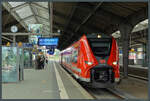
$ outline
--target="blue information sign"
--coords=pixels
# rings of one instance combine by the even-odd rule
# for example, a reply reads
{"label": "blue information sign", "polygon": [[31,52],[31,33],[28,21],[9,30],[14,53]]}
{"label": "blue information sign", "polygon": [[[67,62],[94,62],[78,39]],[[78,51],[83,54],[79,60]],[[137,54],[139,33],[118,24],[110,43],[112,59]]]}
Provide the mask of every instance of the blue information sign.
{"label": "blue information sign", "polygon": [[57,46],[58,44],[58,38],[47,38],[41,37],[39,38],[38,39],[38,45],[41,46],[52,46],[50,45],[54,46]]}

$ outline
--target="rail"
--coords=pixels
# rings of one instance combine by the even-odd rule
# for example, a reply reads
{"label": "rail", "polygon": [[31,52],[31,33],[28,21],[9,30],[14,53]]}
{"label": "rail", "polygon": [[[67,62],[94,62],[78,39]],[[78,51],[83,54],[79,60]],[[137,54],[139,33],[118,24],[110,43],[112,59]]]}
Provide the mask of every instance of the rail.
{"label": "rail", "polygon": [[[135,97],[127,93],[115,88],[106,88],[105,91],[106,89],[108,93],[109,91],[109,93],[105,99],[108,99],[109,96],[113,96],[117,99],[137,99]],[[77,83],[82,87],[80,88],[84,89],[84,93],[85,91],[87,95],[92,97],[94,99],[101,99],[101,96],[100,98],[101,95],[96,95],[93,93],[91,92],[96,92],[95,90],[91,91],[89,91],[92,90],[92,88],[90,88],[90,90],[88,89],[88,87],[82,85],[78,82],[74,82]],[[64,71],[65,71],[67,75],[69,75],[70,78],[74,79],[73,81],[77,81],[75,79],[66,69],[61,66],[63,70]],[[101,91],[105,89],[98,89],[97,91]]]}
{"label": "rail", "polygon": [[116,88],[107,88],[108,92],[109,91],[117,97],[119,97],[121,99],[135,99],[137,98],[127,93],[120,90]]}

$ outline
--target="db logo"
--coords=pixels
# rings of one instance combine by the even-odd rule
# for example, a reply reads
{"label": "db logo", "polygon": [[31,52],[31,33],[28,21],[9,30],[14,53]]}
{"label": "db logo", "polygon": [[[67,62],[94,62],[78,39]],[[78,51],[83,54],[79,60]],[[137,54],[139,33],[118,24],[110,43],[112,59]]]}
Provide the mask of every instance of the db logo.
{"label": "db logo", "polygon": [[103,59],[104,60],[100,60],[100,63],[103,64],[107,62]]}

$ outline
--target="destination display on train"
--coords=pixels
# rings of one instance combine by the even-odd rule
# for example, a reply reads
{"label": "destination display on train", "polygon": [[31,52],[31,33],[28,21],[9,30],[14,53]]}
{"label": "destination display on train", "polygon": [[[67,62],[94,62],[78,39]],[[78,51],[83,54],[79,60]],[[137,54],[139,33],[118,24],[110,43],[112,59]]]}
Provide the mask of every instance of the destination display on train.
{"label": "destination display on train", "polygon": [[58,38],[47,38],[42,37],[38,38],[38,45],[41,46],[57,46],[58,44]]}

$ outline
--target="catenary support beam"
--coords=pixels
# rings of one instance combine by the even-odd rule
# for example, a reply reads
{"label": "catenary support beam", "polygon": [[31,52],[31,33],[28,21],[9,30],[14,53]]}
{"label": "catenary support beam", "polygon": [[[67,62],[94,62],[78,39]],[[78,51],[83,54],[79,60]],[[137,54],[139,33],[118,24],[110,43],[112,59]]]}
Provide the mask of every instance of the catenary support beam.
{"label": "catenary support beam", "polygon": [[66,31],[70,23],[75,12],[77,8],[78,4],[78,2],[72,9],[71,13],[67,22],[67,23],[64,28],[64,33]]}
{"label": "catenary support beam", "polygon": [[[87,25],[83,27],[87,27],[87,29],[91,29],[99,31],[104,32],[103,29],[99,28],[95,27],[97,26],[91,25]],[[54,8],[54,16],[57,16],[62,18],[65,19],[68,17],[63,14],[63,13],[56,11]],[[81,24],[79,19],[77,18],[73,18],[70,23],[71,24],[78,26],[80,25],[78,24]],[[55,20],[54,24],[55,26],[55,22],[56,22]],[[89,10],[89,12],[90,12],[90,11]],[[111,22],[112,22],[112,21],[111,20]],[[64,26],[64,25],[63,24],[63,26]],[[68,29],[67,28],[67,30],[68,30]]]}
{"label": "catenary support beam", "polygon": [[93,10],[93,11],[88,14],[90,15],[87,15],[87,16],[81,23],[75,30],[76,33],[80,28],[82,25],[83,25],[91,18],[101,5],[102,3],[102,2],[98,4]]}

